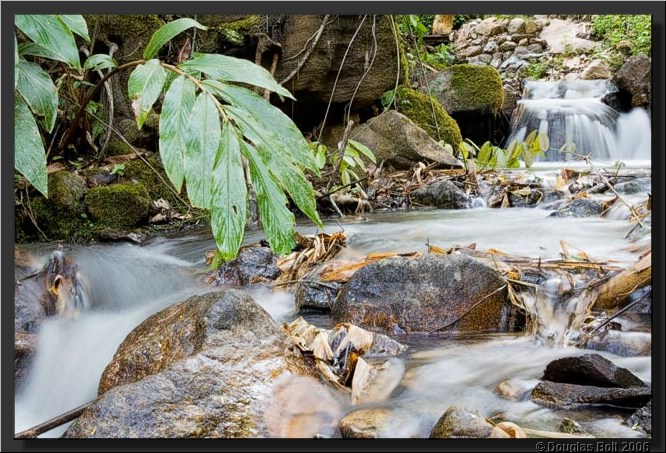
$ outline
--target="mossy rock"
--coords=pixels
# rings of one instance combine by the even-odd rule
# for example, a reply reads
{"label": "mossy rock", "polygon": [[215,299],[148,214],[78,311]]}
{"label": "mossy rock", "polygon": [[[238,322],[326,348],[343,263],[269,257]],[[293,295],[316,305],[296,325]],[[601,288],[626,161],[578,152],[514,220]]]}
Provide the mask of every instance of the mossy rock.
{"label": "mossy rock", "polygon": [[259,31],[265,31],[266,16],[262,15],[229,15],[207,14],[197,16],[197,20],[203,25],[210,28],[205,31],[198,31],[199,40],[198,51],[205,53],[221,53],[228,44],[241,46],[248,36]]}
{"label": "mossy rock", "polygon": [[86,182],[84,178],[76,174],[64,170],[50,174],[48,178],[49,201],[53,204],[55,208],[65,213],[78,215],[82,210],[81,202],[87,190]]}
{"label": "mossy rock", "polygon": [[[409,118],[417,125],[423,129],[436,141],[441,141],[452,145],[455,150],[462,141],[462,137],[457,123],[434,97],[432,98],[425,94],[404,86],[399,86],[396,91],[396,95],[395,100],[398,111]],[[435,119],[433,119],[433,108],[435,115]]]}
{"label": "mossy rock", "polygon": [[85,205],[92,218],[98,226],[103,226],[111,228],[128,228],[137,225],[148,213],[151,200],[145,187],[140,183],[126,183],[124,184],[115,184],[91,189],[85,196]]}
{"label": "mossy rock", "polygon": [[[122,173],[122,179],[128,181],[136,181],[142,184],[146,189],[151,200],[164,199],[168,202],[172,208],[182,207],[182,204],[175,195],[170,181],[164,170],[159,154],[153,154],[144,158],[150,166],[145,163],[142,159],[136,159],[126,163]],[[150,167],[151,165],[157,172],[153,171]]]}
{"label": "mossy rock", "polygon": [[431,93],[436,97],[449,114],[453,115],[464,112],[473,112],[496,115],[500,110],[504,101],[501,77],[498,71],[490,66],[480,66],[464,64],[453,66],[431,77],[428,85]]}
{"label": "mossy rock", "polygon": [[[57,207],[53,202],[42,197],[38,197],[31,201],[31,208],[38,226],[48,239],[54,241],[65,241],[69,243],[87,243],[92,239],[95,228],[84,213],[75,214],[67,212]],[[17,226],[17,236],[24,241],[37,240],[43,240],[30,220],[24,219],[22,223],[20,233]]]}

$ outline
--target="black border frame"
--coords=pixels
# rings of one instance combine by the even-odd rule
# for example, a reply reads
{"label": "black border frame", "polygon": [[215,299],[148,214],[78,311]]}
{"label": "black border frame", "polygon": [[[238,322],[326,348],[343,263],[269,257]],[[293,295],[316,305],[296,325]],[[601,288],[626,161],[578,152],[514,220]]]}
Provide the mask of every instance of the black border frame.
{"label": "black border frame", "polygon": [[[1,257],[2,305],[2,382],[3,416],[1,422],[3,451],[120,451],[131,448],[149,451],[214,451],[223,449],[253,451],[335,451],[339,449],[360,448],[371,451],[537,451],[539,439],[509,440],[458,439],[444,440],[412,439],[380,439],[372,441],[349,440],[285,439],[176,440],[120,439],[74,441],[61,439],[14,440],[13,347],[13,304],[6,303],[13,298],[13,255],[9,252],[14,243],[14,206],[10,195],[13,191],[13,157],[14,153],[13,110],[7,100],[13,97],[13,78],[6,69],[13,52],[13,14],[31,13],[36,14],[245,14],[425,14],[429,13],[490,14],[653,14],[652,130],[653,220],[653,265],[657,273],[663,275],[664,255],[663,231],[664,227],[664,46],[664,2],[648,1],[558,1],[468,1],[464,2],[402,1],[366,1],[278,1],[208,2],[90,1],[86,2],[6,1],[2,3],[1,32],[3,75],[1,85],[6,101],[2,103],[2,146],[1,183],[2,203],[1,208],[2,228]],[[664,280],[653,279],[653,290],[652,374],[654,427],[664,427]],[[558,445],[558,451],[584,451],[582,445],[592,444],[613,451],[620,451],[622,439],[603,439],[567,441],[544,439]],[[664,451],[664,430],[656,428],[650,441],[652,451]]]}

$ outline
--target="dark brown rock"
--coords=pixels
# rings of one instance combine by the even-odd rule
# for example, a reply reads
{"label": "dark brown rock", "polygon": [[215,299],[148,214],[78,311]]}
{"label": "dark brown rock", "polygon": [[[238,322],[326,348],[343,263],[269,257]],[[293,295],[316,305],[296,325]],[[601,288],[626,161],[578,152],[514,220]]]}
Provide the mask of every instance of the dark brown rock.
{"label": "dark brown rock", "polygon": [[504,280],[492,269],[465,255],[426,255],[412,260],[400,257],[387,259],[368,265],[356,272],[344,287],[333,306],[332,313],[335,322],[349,322],[372,330],[388,332],[403,331],[408,333],[442,331],[453,332],[506,331],[508,327],[508,316],[509,308],[506,302],[506,292]]}
{"label": "dark brown rock", "polygon": [[466,193],[449,180],[445,179],[434,182],[418,189],[414,191],[410,194],[412,201],[425,206],[434,206],[441,209],[466,209],[471,208],[471,199]]}
{"label": "dark brown rock", "polygon": [[247,286],[253,284],[271,281],[277,278],[281,272],[277,265],[278,255],[273,252],[269,247],[256,244],[247,246],[241,248],[237,257],[230,261],[221,265],[218,270],[214,271],[207,276],[207,281],[215,286]]}
{"label": "dark brown rock", "polygon": [[610,388],[618,387],[621,388],[644,387],[645,383],[639,378],[625,368],[616,367],[612,362],[597,354],[586,354],[578,357],[566,357],[550,362],[545,369],[542,379],[559,383],[565,383]]}
{"label": "dark brown rock", "polygon": [[651,82],[652,66],[650,58],[643,54],[628,58],[615,74],[612,80],[613,82],[621,92],[626,92],[631,98],[631,107],[646,107],[650,105],[651,97]]}
{"label": "dark brown rock", "polygon": [[629,426],[633,428],[635,427],[640,429],[646,433],[646,434],[651,435],[652,407],[652,400],[648,404],[641,408],[636,411],[632,416],[627,419],[625,423]]}
{"label": "dark brown rock", "polygon": [[296,311],[311,309],[322,311],[330,311],[339,291],[342,286],[340,283],[332,282],[323,283],[317,282],[304,281],[297,284],[295,295],[295,303]]}

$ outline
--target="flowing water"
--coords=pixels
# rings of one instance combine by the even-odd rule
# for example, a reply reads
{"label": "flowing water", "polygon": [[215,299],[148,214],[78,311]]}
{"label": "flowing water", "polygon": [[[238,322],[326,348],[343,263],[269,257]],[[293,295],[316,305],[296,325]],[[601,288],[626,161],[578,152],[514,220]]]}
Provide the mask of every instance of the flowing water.
{"label": "flowing water", "polygon": [[[215,247],[209,231],[176,238],[157,238],[146,246],[118,245],[74,247],[68,250],[79,263],[91,309],[74,319],[49,319],[41,326],[37,355],[24,388],[16,400],[16,433],[93,399],[96,395],[99,377],[125,336],[146,317],[164,307],[206,290],[197,283],[197,272],[204,268],[204,252]],[[411,346],[406,357],[406,373],[400,385],[384,405],[396,409],[387,435],[397,437],[427,436],[431,427],[447,407],[456,403],[489,417],[500,413],[526,427],[553,430],[567,413],[544,408],[529,401],[511,402],[497,397],[492,391],[501,380],[510,378],[532,389],[549,361],[563,356],[581,354],[582,350],[571,347],[549,347],[537,338],[512,335],[481,335],[473,337],[412,336],[402,340]],[[426,242],[443,248],[476,243],[478,249],[496,248],[511,254],[544,259],[558,258],[561,251],[560,239],[582,249],[592,258],[610,260],[626,265],[636,260],[625,237],[632,225],[624,220],[597,218],[553,218],[548,210],[523,208],[497,209],[478,208],[464,211],[446,210],[418,211],[365,215],[328,223],[325,231],[333,232],[343,228],[348,235],[348,247],[342,250],[337,259],[354,259],[378,251],[426,251]],[[628,437],[638,435],[621,423],[625,413],[596,411],[577,411],[574,416],[587,431],[598,436]],[[295,318],[293,296],[287,292],[272,292],[258,287],[250,293],[278,323]],[[602,353],[619,366],[626,367],[650,383],[651,357],[624,358]],[[328,316],[320,315],[309,319],[322,327],[331,325]],[[557,329],[555,309],[541,321]],[[546,168],[539,173],[544,182],[554,177],[556,170]],[[32,251],[47,256],[54,247],[41,245]],[[249,231],[246,240],[252,243],[261,237],[260,231]],[[49,437],[61,435],[64,426],[43,435]],[[314,233],[314,226],[299,226],[301,233]]]}
{"label": "flowing water", "polygon": [[608,80],[569,80],[554,82],[543,82],[531,81],[526,83],[522,99],[518,103],[512,119],[512,133],[507,141],[521,140],[534,129],[547,135],[550,140],[551,150],[546,153],[546,160],[560,161],[567,157],[558,150],[566,143],[575,143],[577,153],[590,154],[593,158],[611,161],[623,159],[639,160],[651,158],[651,123],[649,115],[645,110],[637,108],[627,113],[619,113],[601,101],[603,96],[618,90]]}

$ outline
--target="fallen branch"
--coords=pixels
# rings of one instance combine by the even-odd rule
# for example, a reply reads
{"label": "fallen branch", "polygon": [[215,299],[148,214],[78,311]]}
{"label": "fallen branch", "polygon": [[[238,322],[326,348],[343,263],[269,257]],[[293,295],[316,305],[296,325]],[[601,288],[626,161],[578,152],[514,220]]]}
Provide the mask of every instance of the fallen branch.
{"label": "fallen branch", "polygon": [[35,438],[40,435],[77,418],[83,413],[85,409],[92,405],[95,401],[91,401],[83,405],[69,411],[31,428],[15,434],[14,439],[26,439]]}
{"label": "fallen branch", "polygon": [[648,254],[635,264],[612,277],[607,281],[599,286],[599,295],[594,305],[596,309],[615,309],[620,307],[626,303],[631,293],[650,283],[652,278],[651,263],[651,254]]}

